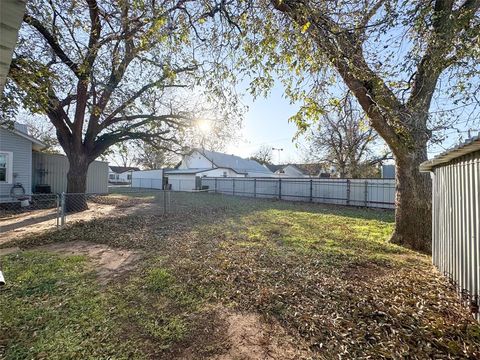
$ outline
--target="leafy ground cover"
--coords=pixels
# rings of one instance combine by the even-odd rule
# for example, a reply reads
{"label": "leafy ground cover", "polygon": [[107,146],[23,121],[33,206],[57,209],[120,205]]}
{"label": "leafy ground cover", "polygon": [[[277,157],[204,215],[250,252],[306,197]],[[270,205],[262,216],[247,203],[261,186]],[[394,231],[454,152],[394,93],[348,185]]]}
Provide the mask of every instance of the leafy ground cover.
{"label": "leafy ground cover", "polygon": [[[3,257],[3,267],[9,283],[0,292],[1,323],[0,334],[0,354],[7,359],[40,358],[189,358],[193,359],[278,358],[352,359],[357,358],[480,358],[480,328],[466,309],[462,308],[453,289],[431,266],[430,257],[387,243],[393,227],[393,213],[386,211],[203,195],[182,194],[173,200],[179,210],[163,217],[154,207],[144,208],[137,214],[130,212],[116,220],[100,218],[73,224],[62,230],[24,237],[5,246],[15,245],[27,250]],[[129,249],[143,256],[136,267],[107,283],[99,282],[95,267],[87,256],[58,254],[36,249],[41,244],[71,242],[78,240],[104,244],[119,249]],[[111,196],[111,203],[125,209],[124,195]],[[257,329],[261,336],[242,333],[240,327]],[[253,344],[238,343],[248,336]],[[155,195],[146,197],[154,204]]]}

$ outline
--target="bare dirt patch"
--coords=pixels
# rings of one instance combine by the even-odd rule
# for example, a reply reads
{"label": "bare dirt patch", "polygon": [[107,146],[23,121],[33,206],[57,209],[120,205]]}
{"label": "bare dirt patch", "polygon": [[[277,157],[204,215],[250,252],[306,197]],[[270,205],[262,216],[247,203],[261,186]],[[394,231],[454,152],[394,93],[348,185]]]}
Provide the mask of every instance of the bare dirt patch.
{"label": "bare dirt patch", "polygon": [[229,347],[227,352],[212,357],[211,360],[222,360],[279,359],[283,360],[298,359],[304,359],[308,358],[308,352],[298,343],[298,339],[289,336],[280,324],[273,320],[268,322],[264,321],[260,315],[255,313],[245,313],[235,312],[221,308],[218,312],[221,319],[223,319],[227,325],[227,335]]}
{"label": "bare dirt patch", "polygon": [[141,253],[130,250],[112,248],[106,245],[92,243],[85,241],[70,241],[72,242],[57,243],[41,246],[34,249],[44,251],[49,251],[65,255],[83,255],[88,256],[98,275],[100,284],[104,284],[128,271],[133,269],[138,261],[143,257]]}
{"label": "bare dirt patch", "polygon": [[[157,203],[145,202],[146,200],[123,197],[115,197],[109,198],[106,196],[101,198],[100,202],[88,201],[88,209],[82,212],[66,214],[66,224],[71,224],[81,222],[87,222],[95,219],[110,218],[115,218],[132,215],[144,215],[160,213],[161,209]],[[0,245],[5,244],[24,236],[40,234],[48,230],[54,230],[57,225],[57,214],[56,209],[44,209],[26,212],[2,219],[0,219],[0,233],[1,231]]]}
{"label": "bare dirt patch", "polygon": [[[57,214],[55,209],[45,209],[43,210],[37,210],[20,214],[4,219],[0,220],[0,231],[2,235],[0,241],[0,245],[5,244],[20,237],[42,233],[47,230],[55,229],[57,222]],[[70,223],[81,221],[88,221],[97,218],[109,216],[114,212],[116,206],[99,204],[89,203],[89,209],[80,213],[70,214],[67,215],[67,222]]]}

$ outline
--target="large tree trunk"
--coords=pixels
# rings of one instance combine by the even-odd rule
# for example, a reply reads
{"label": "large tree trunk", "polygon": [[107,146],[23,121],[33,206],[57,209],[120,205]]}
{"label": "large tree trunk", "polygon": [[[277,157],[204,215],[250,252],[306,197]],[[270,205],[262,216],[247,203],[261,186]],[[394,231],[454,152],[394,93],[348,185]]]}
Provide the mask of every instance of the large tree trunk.
{"label": "large tree trunk", "polygon": [[86,191],[87,178],[87,174],[89,163],[86,156],[79,154],[71,154],[68,156],[69,162],[69,170],[67,174],[67,192],[65,204],[67,212],[76,212],[85,210],[88,208],[85,195]]}
{"label": "large tree trunk", "polygon": [[431,220],[431,180],[429,174],[420,173],[419,166],[423,161],[427,160],[427,155],[426,144],[417,141],[413,150],[404,154],[395,156],[396,166],[396,199],[395,230],[391,240],[394,243],[427,253],[431,252],[431,233],[432,229]]}

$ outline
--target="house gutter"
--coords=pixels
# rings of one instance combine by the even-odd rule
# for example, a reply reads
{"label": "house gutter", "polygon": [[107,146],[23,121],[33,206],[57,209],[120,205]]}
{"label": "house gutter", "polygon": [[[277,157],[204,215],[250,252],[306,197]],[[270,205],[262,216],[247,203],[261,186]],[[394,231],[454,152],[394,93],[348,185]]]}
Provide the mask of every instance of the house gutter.
{"label": "house gutter", "polygon": [[18,34],[23,18],[25,12],[26,2],[25,0],[0,0],[0,78],[0,100],[3,96],[3,91],[9,71],[13,53],[18,38]]}

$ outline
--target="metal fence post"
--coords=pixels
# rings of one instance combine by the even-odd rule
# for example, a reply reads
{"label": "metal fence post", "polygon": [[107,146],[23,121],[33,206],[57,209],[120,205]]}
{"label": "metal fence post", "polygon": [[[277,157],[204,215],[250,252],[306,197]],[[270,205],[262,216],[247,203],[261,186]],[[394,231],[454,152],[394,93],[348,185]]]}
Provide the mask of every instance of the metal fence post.
{"label": "metal fence post", "polygon": [[167,194],[167,190],[164,190],[163,193],[163,214],[165,215],[167,211],[167,197],[166,199]]}
{"label": "metal fence post", "polygon": [[214,192],[217,193],[217,180],[219,179],[215,178],[214,181],[214,185],[215,183],[214,188]]}
{"label": "metal fence post", "polygon": [[258,179],[254,178],[254,198],[256,198],[257,194],[257,187],[256,180]]}
{"label": "metal fence post", "polygon": [[232,185],[233,195],[235,195],[235,178],[232,178]]}
{"label": "metal fence post", "polygon": [[278,180],[278,196],[279,200],[281,199],[282,191],[282,180],[280,177]]}
{"label": "metal fence post", "polygon": [[365,207],[369,206],[368,205],[368,182],[369,181],[365,180],[364,197],[364,199]]}
{"label": "metal fence post", "polygon": [[59,228],[60,222],[60,199],[58,194],[56,194],[56,210],[57,214],[56,219],[56,227]]}
{"label": "metal fence post", "polygon": [[351,195],[350,197],[351,187],[351,183],[350,179],[347,179],[347,186],[346,193],[347,197],[346,202],[347,205],[350,205],[350,199]]}
{"label": "metal fence post", "polygon": [[63,227],[65,223],[65,192],[62,192],[61,194],[60,203],[61,219],[60,226]]}
{"label": "metal fence post", "polygon": [[313,202],[313,180],[311,179],[310,178],[309,194],[309,201],[312,202]]}

